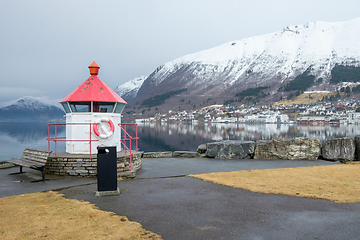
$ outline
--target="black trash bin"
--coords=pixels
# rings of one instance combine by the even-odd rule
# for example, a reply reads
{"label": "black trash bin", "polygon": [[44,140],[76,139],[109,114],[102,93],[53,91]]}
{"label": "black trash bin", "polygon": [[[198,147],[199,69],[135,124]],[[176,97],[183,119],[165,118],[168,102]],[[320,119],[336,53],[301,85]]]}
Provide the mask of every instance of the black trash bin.
{"label": "black trash bin", "polygon": [[97,157],[97,181],[98,191],[96,192],[96,196],[100,196],[119,195],[120,192],[117,186],[117,159],[116,146],[110,146],[106,147],[97,147],[98,152]]}

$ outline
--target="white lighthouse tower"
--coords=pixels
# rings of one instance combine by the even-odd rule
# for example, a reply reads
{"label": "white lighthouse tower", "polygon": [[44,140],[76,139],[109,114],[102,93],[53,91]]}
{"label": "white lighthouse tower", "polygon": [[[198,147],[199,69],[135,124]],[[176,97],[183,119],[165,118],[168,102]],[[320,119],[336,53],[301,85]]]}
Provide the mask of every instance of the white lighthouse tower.
{"label": "white lighthouse tower", "polygon": [[121,134],[120,127],[117,125],[121,123],[121,114],[125,106],[126,102],[97,76],[100,68],[94,61],[89,67],[91,76],[80,85],[61,101],[60,101],[66,113],[66,152],[73,154],[92,154],[97,153],[97,146],[117,146],[117,151],[121,151],[121,143],[120,145]]}

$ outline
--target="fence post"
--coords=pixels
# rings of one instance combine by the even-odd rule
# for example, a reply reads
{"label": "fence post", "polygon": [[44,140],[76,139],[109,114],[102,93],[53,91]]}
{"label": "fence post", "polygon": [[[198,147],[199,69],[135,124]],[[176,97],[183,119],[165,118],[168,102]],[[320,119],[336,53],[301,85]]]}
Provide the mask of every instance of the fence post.
{"label": "fence post", "polygon": [[47,138],[48,142],[48,151],[50,151],[50,125],[48,122],[48,140]]}
{"label": "fence post", "polygon": [[57,155],[57,123],[55,123],[55,139],[54,137],[55,145],[55,158]]}

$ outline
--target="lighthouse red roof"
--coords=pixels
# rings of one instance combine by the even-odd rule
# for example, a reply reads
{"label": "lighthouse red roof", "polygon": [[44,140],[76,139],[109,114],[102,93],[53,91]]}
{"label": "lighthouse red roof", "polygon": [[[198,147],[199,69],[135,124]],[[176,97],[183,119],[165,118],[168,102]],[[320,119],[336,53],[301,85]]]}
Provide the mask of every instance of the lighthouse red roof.
{"label": "lighthouse red roof", "polygon": [[95,63],[97,62],[93,61],[92,65],[91,63],[88,68],[93,68],[91,67],[97,68],[101,68],[98,66],[99,65]]}
{"label": "lighthouse red roof", "polygon": [[100,67],[94,61],[89,67],[91,76],[75,89],[62,100],[59,102],[70,102],[87,101],[110,102],[118,102],[126,104],[126,102],[114,91],[97,76]]}

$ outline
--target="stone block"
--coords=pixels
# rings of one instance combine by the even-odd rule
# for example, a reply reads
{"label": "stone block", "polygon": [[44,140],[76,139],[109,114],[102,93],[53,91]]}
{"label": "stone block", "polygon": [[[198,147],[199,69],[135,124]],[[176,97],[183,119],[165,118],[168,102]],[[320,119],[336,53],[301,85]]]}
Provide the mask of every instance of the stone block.
{"label": "stone block", "polygon": [[85,167],[86,170],[96,170],[98,168],[94,167]]}
{"label": "stone block", "polygon": [[133,172],[127,171],[129,172],[123,172],[119,173],[118,171],[117,176],[118,177],[134,178],[135,177],[135,173]]}
{"label": "stone block", "polygon": [[174,151],[173,153],[173,157],[176,158],[180,157],[183,158],[194,158],[199,157],[199,154],[197,152],[183,151]]}
{"label": "stone block", "polygon": [[254,152],[255,144],[256,143],[252,141],[232,140],[225,140],[225,141],[209,143],[207,145],[206,156],[208,157],[222,159],[240,159],[251,158]]}
{"label": "stone block", "polygon": [[256,144],[254,154],[254,159],[272,159],[295,160],[317,160],[321,152],[321,144],[318,139],[310,138],[294,138],[289,140],[285,140],[275,139],[271,141],[267,141],[261,140],[257,141]]}
{"label": "stone block", "polygon": [[343,137],[345,138],[337,138],[329,140],[323,145],[322,150],[322,155],[324,159],[335,161],[354,161],[355,159],[355,140],[351,138],[347,137]]}
{"label": "stone block", "polygon": [[84,163],[80,166],[85,167],[90,167],[91,165],[91,163]]}
{"label": "stone block", "polygon": [[85,170],[85,167],[74,167],[74,170]]}
{"label": "stone block", "polygon": [[355,142],[355,161],[360,161],[360,136],[355,136],[354,140]]}
{"label": "stone block", "polygon": [[125,166],[125,164],[123,163],[118,163],[117,166],[117,168],[124,168]]}
{"label": "stone block", "polygon": [[172,152],[150,152],[146,153],[143,153],[143,158],[171,158],[173,156]]}

